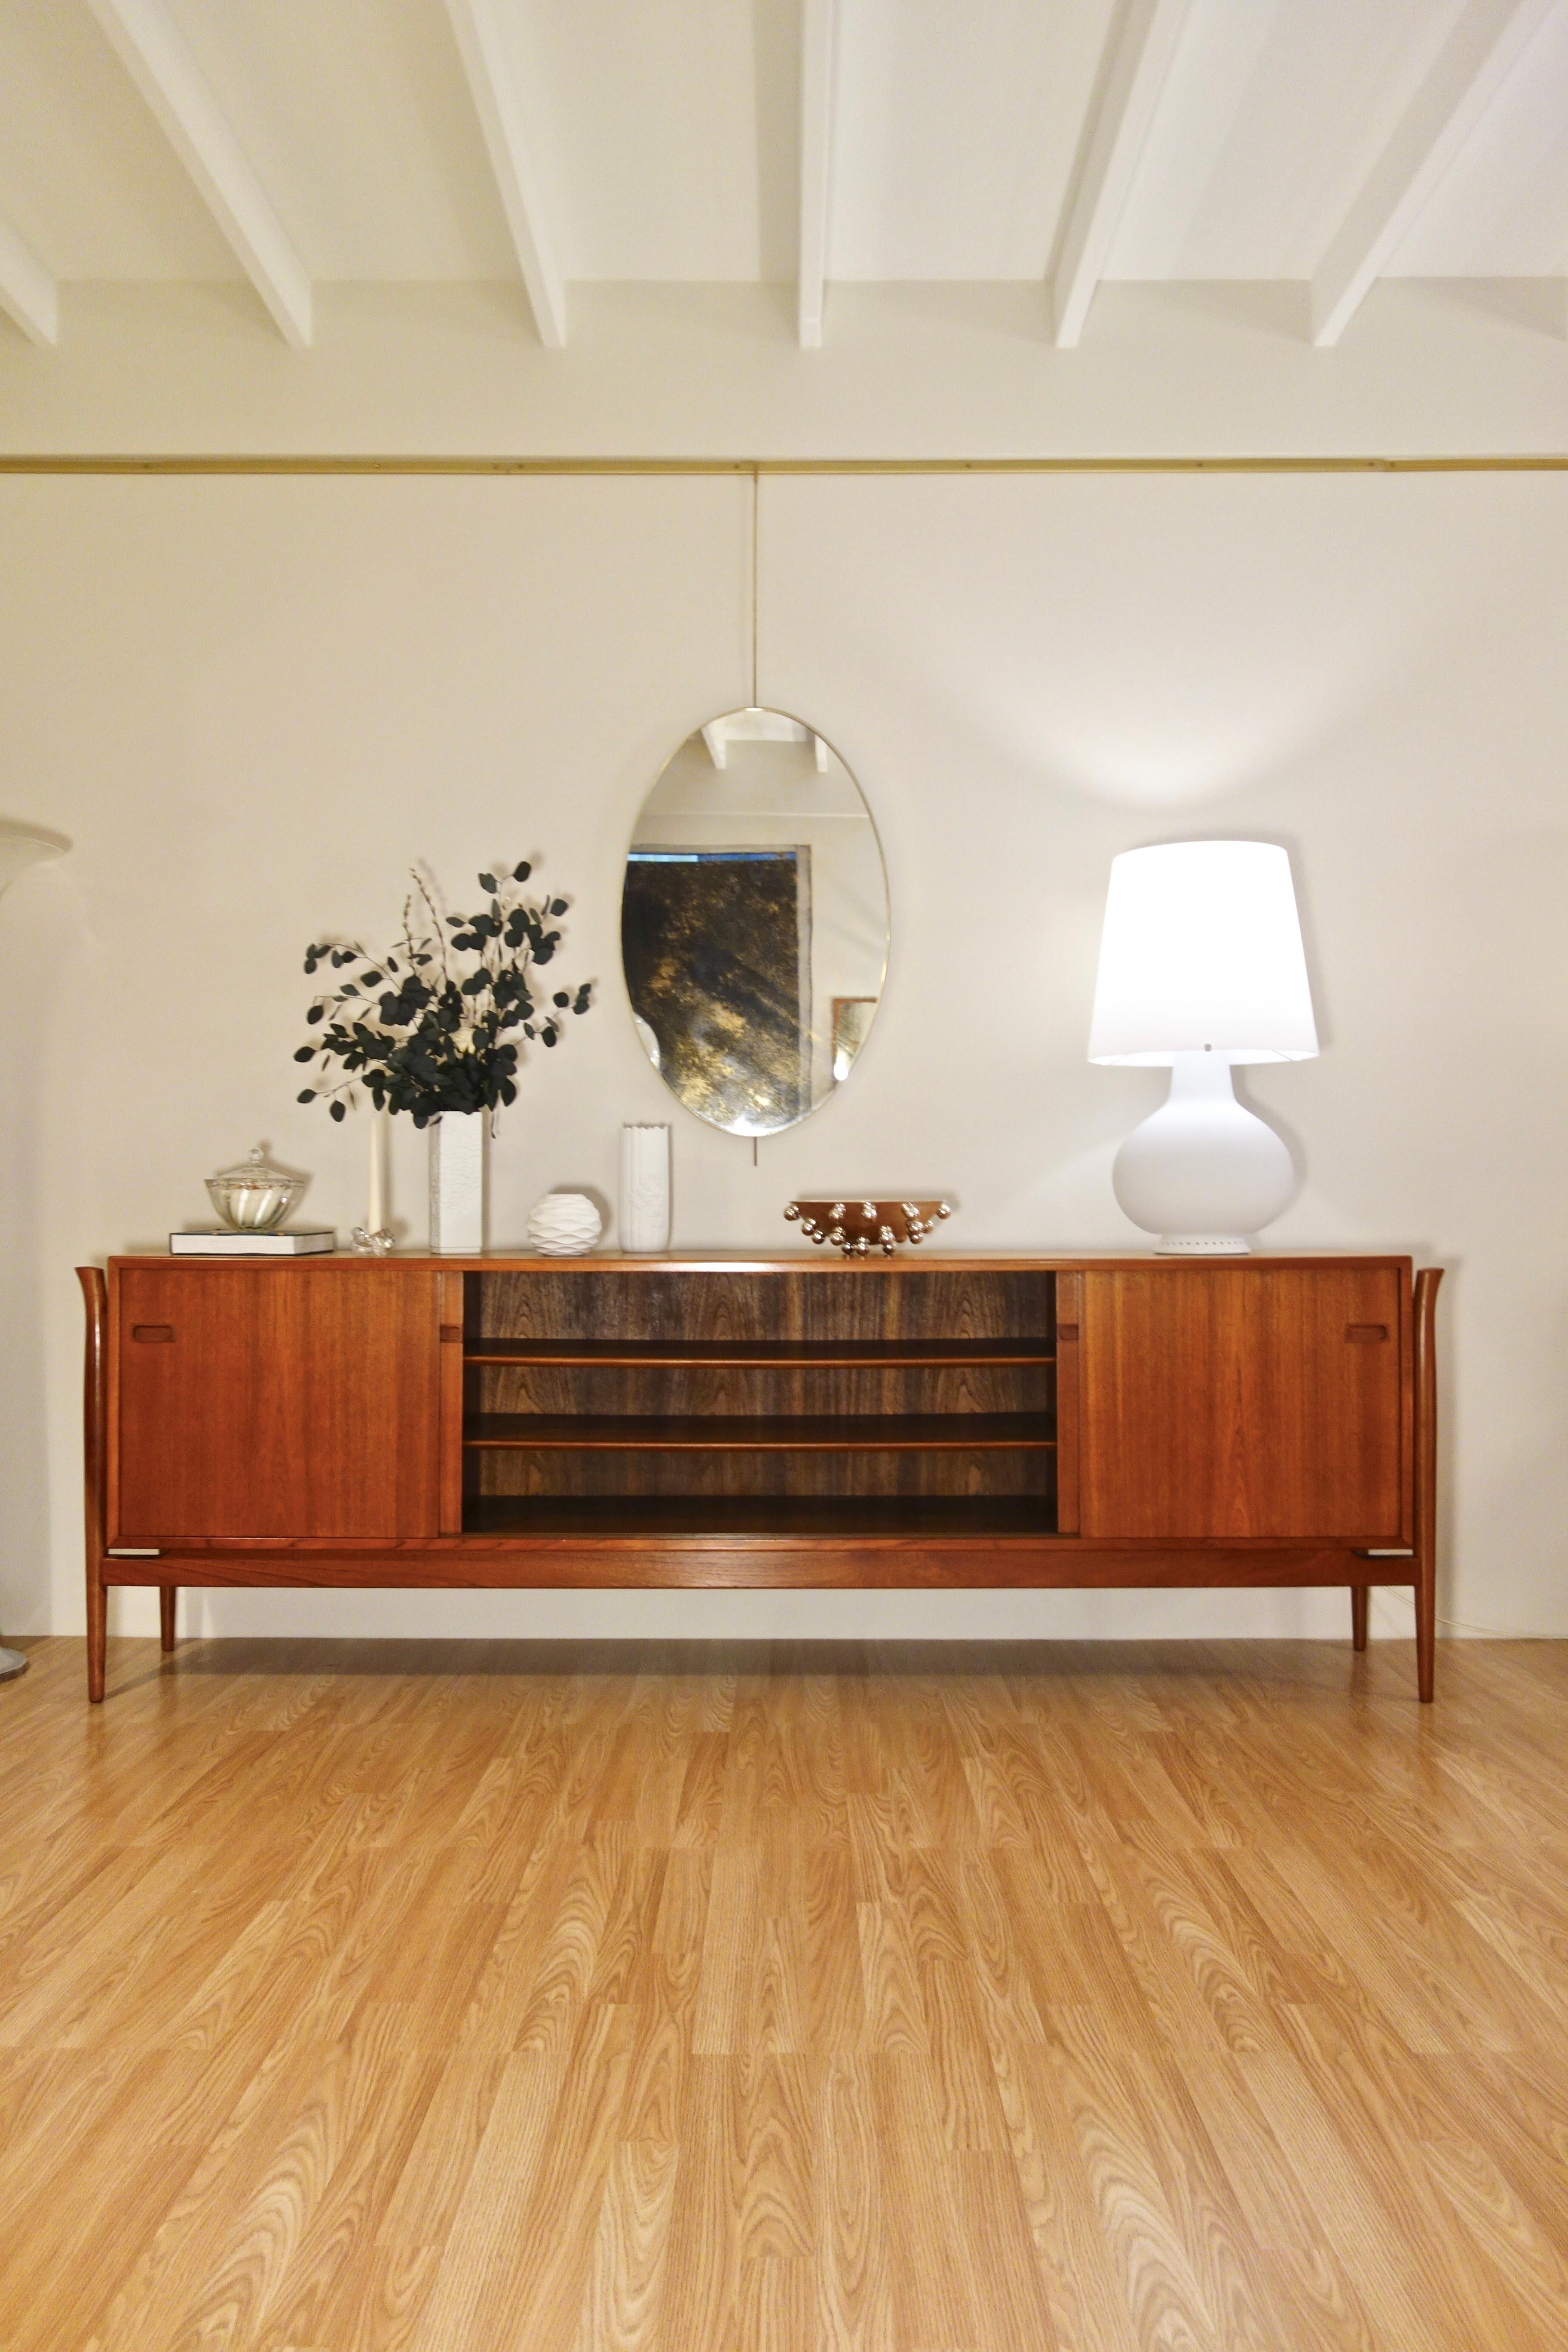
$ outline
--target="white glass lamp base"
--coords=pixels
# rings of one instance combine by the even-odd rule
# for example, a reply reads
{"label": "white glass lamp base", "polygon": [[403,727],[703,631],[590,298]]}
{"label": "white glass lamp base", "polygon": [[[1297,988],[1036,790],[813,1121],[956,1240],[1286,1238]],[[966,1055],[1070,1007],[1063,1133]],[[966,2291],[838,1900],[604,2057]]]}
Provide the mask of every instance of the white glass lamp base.
{"label": "white glass lamp base", "polygon": [[1168,1100],[1125,1139],[1113,1163],[1112,1182],[1118,1202],[1132,1222],[1156,1235],[1159,1254],[1202,1255],[1247,1254],[1250,1236],[1280,1214],[1294,1194],[1297,1177],[1289,1150],[1276,1132],[1235,1099],[1229,1062],[1222,1055],[1191,1052],[1175,1056]]}

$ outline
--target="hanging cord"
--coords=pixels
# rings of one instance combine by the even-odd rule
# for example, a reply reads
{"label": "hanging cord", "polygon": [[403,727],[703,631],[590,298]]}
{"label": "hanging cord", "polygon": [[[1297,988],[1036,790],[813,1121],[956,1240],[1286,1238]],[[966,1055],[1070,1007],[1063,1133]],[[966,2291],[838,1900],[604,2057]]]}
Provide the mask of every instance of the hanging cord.
{"label": "hanging cord", "polygon": [[[752,644],[751,702],[753,709],[758,707],[759,569],[760,551],[760,466],[753,466],[752,472],[752,488],[751,544],[752,569],[751,595]],[[759,1165],[758,1139],[754,1134],[752,1139],[754,1169]]]}

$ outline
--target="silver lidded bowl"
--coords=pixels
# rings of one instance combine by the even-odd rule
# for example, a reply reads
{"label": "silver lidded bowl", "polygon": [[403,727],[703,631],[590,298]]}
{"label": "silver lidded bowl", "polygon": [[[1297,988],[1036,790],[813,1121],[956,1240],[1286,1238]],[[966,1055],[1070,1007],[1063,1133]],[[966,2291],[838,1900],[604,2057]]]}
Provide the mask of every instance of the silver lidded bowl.
{"label": "silver lidded bowl", "polygon": [[207,1178],[205,1182],[214,1205],[225,1224],[238,1231],[268,1232],[281,1223],[301,1192],[305,1180],[272,1166],[267,1160],[263,1145],[258,1144],[245,1160]]}

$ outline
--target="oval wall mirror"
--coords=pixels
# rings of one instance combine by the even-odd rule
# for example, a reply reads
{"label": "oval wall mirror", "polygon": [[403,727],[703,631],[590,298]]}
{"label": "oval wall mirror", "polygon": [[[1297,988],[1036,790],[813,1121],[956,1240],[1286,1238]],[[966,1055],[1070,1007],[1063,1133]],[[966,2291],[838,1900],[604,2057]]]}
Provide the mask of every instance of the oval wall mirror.
{"label": "oval wall mirror", "polygon": [[622,912],[623,963],[637,1030],[650,1061],[685,1108],[716,1127],[741,1135],[765,1135],[795,1125],[847,1081],[877,1011],[887,961],[889,924],[886,877],[873,821],[854,777],[826,740],[791,715],[752,708],[720,716],[691,734],[670,758],[642,806],[628,855]]}

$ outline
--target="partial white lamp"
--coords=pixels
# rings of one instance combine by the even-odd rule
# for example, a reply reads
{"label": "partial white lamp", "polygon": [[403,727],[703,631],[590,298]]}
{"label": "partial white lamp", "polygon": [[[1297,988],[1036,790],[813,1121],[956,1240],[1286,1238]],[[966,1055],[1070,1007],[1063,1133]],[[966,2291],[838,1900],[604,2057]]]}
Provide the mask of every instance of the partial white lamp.
{"label": "partial white lamp", "polygon": [[[62,836],[37,829],[0,822],[0,897],[12,880],[32,864],[61,855],[70,845]],[[0,1682],[9,1681],[26,1672],[28,1663],[26,1654],[0,1645]]]}
{"label": "partial white lamp", "polygon": [[1089,1049],[1094,1063],[1172,1067],[1170,1097],[1121,1147],[1112,1171],[1116,1198],[1131,1221],[1156,1234],[1160,1253],[1188,1255],[1244,1254],[1253,1235],[1288,1206],[1297,1181],[1289,1152],[1276,1132],[1234,1099],[1231,1066],[1315,1056],[1318,1045],[1289,856],[1276,844],[1219,841],[1161,845],[1123,853],[1112,861]]}

